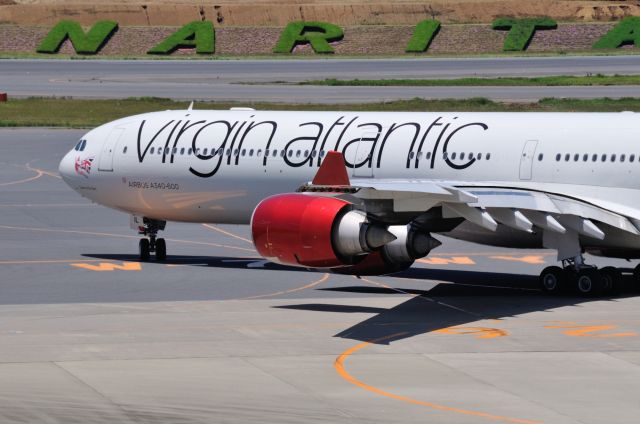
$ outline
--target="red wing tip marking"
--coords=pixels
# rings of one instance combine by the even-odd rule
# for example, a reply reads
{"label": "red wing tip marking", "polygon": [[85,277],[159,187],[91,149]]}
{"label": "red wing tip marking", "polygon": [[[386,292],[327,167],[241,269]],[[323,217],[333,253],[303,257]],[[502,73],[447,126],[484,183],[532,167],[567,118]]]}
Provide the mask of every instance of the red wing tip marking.
{"label": "red wing tip marking", "polygon": [[343,155],[342,153],[335,151],[329,151],[323,161],[312,182],[315,185],[349,186],[350,183]]}

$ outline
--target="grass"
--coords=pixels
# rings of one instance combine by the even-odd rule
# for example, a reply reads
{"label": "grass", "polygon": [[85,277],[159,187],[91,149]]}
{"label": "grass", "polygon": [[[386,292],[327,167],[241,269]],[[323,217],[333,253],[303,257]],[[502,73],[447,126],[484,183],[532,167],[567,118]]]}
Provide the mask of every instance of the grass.
{"label": "grass", "polygon": [[441,79],[392,79],[362,80],[358,79],[350,80],[329,79],[304,81],[297,84],[302,85],[343,86],[597,86],[624,85],[640,85],[640,75],[608,75],[596,74],[598,75],[575,76],[518,77],[478,78]]}
{"label": "grass", "polygon": [[[196,102],[195,109],[217,109],[224,110],[236,106],[249,106],[261,110],[300,110],[321,111],[338,110],[361,111],[470,111],[493,112],[515,111],[524,112],[549,112],[570,111],[597,112],[640,111],[640,98],[606,99],[544,99],[534,103],[504,103],[491,101],[485,98],[433,100],[416,99],[377,103],[349,104],[304,104],[213,102]],[[94,127],[119,118],[140,113],[171,109],[186,109],[189,103],[159,98],[133,98],[121,100],[87,100],[60,98],[29,98],[27,99],[11,99],[5,103],[0,103],[0,127],[20,127],[33,126],[81,128]]]}

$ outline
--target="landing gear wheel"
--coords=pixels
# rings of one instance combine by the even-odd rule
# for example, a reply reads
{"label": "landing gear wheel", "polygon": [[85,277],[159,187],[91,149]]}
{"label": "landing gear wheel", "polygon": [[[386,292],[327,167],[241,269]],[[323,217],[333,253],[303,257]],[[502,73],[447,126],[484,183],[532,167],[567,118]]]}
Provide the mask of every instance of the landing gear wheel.
{"label": "landing gear wheel", "polygon": [[597,269],[583,269],[578,272],[574,278],[576,291],[581,295],[593,297],[601,293],[603,288],[603,280]]}
{"label": "landing gear wheel", "polygon": [[564,270],[559,267],[555,266],[551,266],[546,268],[540,273],[539,280],[540,286],[543,293],[548,294],[558,294],[562,292],[566,284],[566,274]]}
{"label": "landing gear wheel", "polygon": [[139,240],[139,257],[140,261],[148,261],[150,258],[150,243],[148,239],[144,238]]}
{"label": "landing gear wheel", "polygon": [[622,292],[623,287],[623,283],[622,274],[619,270],[614,267],[609,266],[601,269],[600,272],[602,279],[603,285],[603,289],[602,293],[606,295],[614,294],[618,294]]}
{"label": "landing gear wheel", "polygon": [[164,261],[166,258],[166,244],[165,239],[161,238],[157,239],[156,238],[155,252],[155,256],[157,261]]}
{"label": "landing gear wheel", "polygon": [[640,291],[640,264],[634,268],[633,275],[633,287],[635,291]]}

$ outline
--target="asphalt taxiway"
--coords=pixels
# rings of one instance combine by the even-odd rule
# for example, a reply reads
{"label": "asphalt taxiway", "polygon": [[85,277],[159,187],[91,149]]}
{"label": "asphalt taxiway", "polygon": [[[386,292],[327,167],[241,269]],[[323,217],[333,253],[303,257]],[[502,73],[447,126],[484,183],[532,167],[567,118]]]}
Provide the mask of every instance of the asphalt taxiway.
{"label": "asphalt taxiway", "polygon": [[[168,240],[169,259],[163,263],[136,261],[137,236],[128,229],[128,217],[86,201],[63,184],[56,171],[59,158],[76,143],[83,131],[44,129],[3,129],[0,138],[0,423],[209,423],[213,422],[432,423],[636,423],[640,408],[640,298],[630,294],[608,299],[542,296],[537,289],[536,274],[555,258],[547,251],[488,248],[444,238],[444,245],[409,271],[386,277],[357,278],[271,265],[255,255],[246,227],[169,223],[164,235]],[[588,258],[597,264],[636,265]]]}
{"label": "asphalt taxiway", "polygon": [[359,59],[247,60],[135,60],[131,61],[107,60],[4,60],[0,61],[1,89],[13,97],[44,96],[62,96],[80,98],[120,98],[152,96],[186,100],[259,101],[295,103],[337,103],[372,102],[416,98],[458,98],[483,97],[503,101],[535,101],[547,97],[593,98],[605,97],[616,98],[640,95],[640,86],[502,87],[342,87],[269,84],[275,81],[297,82],[312,79],[336,78],[344,79],[438,78],[564,75],[609,74],[636,74],[640,66],[640,55],[623,56],[516,57],[498,58]]}

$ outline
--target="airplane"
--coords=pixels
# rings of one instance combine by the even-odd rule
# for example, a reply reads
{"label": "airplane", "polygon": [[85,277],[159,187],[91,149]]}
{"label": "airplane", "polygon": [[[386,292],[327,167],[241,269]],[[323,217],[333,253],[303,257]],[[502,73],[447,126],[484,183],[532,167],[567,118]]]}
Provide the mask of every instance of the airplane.
{"label": "airplane", "polygon": [[[552,295],[572,291],[588,297],[621,291],[622,272],[611,266],[600,269],[584,262],[584,253],[627,260],[640,258],[640,119],[633,113],[509,113],[355,112],[257,111],[248,107],[227,110],[197,110],[189,109],[154,112],[123,118],[88,131],[62,159],[58,170],[66,183],[85,198],[131,215],[131,227],[142,236],[139,242],[139,260],[166,260],[167,242],[158,235],[169,221],[250,225],[255,248],[265,259],[283,264],[356,275],[387,274],[404,270],[442,244],[433,235],[442,235],[487,245],[517,248],[546,248],[556,250],[559,266],[547,266],[539,275],[541,291]],[[640,285],[640,265],[634,269],[634,281]]]}

